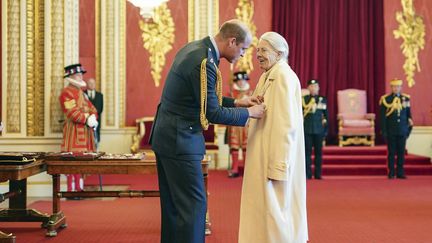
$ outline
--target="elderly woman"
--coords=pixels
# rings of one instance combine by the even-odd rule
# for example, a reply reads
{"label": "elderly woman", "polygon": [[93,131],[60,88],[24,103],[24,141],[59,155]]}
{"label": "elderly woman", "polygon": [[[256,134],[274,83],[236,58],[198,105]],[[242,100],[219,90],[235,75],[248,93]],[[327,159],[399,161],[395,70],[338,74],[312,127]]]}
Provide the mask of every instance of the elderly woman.
{"label": "elderly woman", "polygon": [[265,117],[260,120],[251,120],[249,124],[246,162],[241,201],[239,243],[305,243],[308,239],[306,209],[306,188],[304,138],[301,96],[301,89],[298,77],[290,67],[287,62],[289,48],[285,39],[276,32],[267,32],[261,36],[257,49],[257,57],[260,67],[264,72],[261,76],[254,92],[255,96],[261,96],[267,108]]}

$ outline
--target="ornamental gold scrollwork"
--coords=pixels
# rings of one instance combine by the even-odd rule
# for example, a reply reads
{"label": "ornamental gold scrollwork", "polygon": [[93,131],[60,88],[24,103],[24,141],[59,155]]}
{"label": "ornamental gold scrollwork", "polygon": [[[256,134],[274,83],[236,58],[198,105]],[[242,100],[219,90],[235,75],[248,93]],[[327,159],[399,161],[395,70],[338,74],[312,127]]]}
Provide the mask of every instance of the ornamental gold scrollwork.
{"label": "ornamental gold scrollwork", "polygon": [[425,43],[425,26],[422,17],[416,14],[414,7],[413,0],[401,0],[403,10],[401,13],[400,11],[396,13],[396,19],[399,24],[399,28],[393,31],[394,37],[397,39],[402,38],[403,42],[400,47],[405,57],[405,62],[403,67],[409,87],[412,87],[415,83],[414,76],[416,71],[421,72],[418,56],[419,50],[424,49]]}
{"label": "ornamental gold scrollwork", "polygon": [[250,48],[247,49],[242,59],[241,57],[236,64],[236,68],[240,70],[245,71],[249,73],[254,69],[252,60],[254,47],[256,47],[258,43],[258,39],[256,36],[256,27],[253,21],[254,9],[254,2],[251,0],[239,0],[238,6],[235,10],[237,20],[238,19],[245,23],[249,28],[251,32],[252,36],[252,42]]}
{"label": "ornamental gold scrollwork", "polygon": [[150,53],[151,73],[156,87],[160,86],[161,73],[166,61],[165,54],[171,50],[173,45],[175,36],[174,35],[174,22],[169,9],[165,2],[155,9],[153,18],[147,21],[140,20],[139,23],[140,28],[142,31],[142,37],[144,44],[144,48]]}

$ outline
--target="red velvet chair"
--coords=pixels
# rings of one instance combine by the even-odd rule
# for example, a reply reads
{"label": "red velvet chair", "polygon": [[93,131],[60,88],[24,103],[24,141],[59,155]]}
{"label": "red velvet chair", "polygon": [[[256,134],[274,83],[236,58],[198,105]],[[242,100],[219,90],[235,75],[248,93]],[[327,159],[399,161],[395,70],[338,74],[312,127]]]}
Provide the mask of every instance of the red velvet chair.
{"label": "red velvet chair", "polygon": [[154,154],[153,149],[152,151],[151,146],[149,143],[150,132],[153,124],[154,118],[155,117],[144,117],[142,118],[136,119],[137,132],[138,133],[133,136],[133,143],[131,147],[131,152],[134,153],[140,152],[144,152],[147,154]]}
{"label": "red velvet chair", "polygon": [[375,114],[371,113],[367,113],[366,92],[367,91],[355,89],[348,89],[344,90],[337,91],[338,111],[338,125],[339,129],[338,133],[339,139],[339,146],[351,145],[352,144],[357,145],[362,144],[372,146],[374,146],[375,134],[374,124],[375,118]]}

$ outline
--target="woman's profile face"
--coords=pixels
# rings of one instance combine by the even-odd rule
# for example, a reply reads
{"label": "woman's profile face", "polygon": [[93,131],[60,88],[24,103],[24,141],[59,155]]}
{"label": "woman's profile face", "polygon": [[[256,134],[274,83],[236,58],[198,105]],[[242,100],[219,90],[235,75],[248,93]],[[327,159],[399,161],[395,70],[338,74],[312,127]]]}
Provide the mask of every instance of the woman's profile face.
{"label": "woman's profile face", "polygon": [[279,53],[266,41],[264,40],[260,40],[257,47],[257,60],[258,58],[260,68],[266,71],[268,71],[278,60]]}

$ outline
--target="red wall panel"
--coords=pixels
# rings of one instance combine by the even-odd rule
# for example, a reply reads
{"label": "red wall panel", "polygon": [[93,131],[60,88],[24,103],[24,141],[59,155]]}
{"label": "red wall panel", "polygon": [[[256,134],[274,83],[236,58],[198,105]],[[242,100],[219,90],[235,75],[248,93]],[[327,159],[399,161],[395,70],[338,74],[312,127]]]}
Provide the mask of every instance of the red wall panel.
{"label": "red wall panel", "polygon": [[186,0],[169,0],[168,5],[175,24],[175,39],[172,50],[166,54],[166,64],[162,72],[162,76],[160,86],[156,87],[151,75],[151,70],[149,60],[149,55],[148,51],[144,49],[141,35],[142,31],[139,27],[139,22],[142,18],[139,14],[139,9],[127,2],[127,16],[126,23],[127,27],[126,40],[126,63],[127,67],[126,76],[127,83],[126,94],[126,125],[133,126],[135,123],[135,119],[145,116],[154,116],[157,105],[159,102],[164,83],[165,78],[174,58],[176,53],[182,46],[186,44],[188,39],[187,16],[188,12]]}
{"label": "red wall panel", "polygon": [[[410,89],[405,81],[403,88],[403,92],[411,95],[411,106],[412,114],[415,125],[420,126],[428,126],[432,125],[432,94],[431,96],[432,84],[431,80],[432,74],[432,70],[431,66],[432,62],[432,1],[428,0],[414,0],[416,13],[423,17],[424,24],[426,25],[426,42],[424,50],[420,50],[419,57],[421,68],[421,72],[415,74],[415,78],[416,84]],[[401,1],[391,0],[384,0],[385,42],[386,78],[387,82],[395,77],[405,79],[404,71],[402,67],[405,59],[400,49],[402,43],[402,39],[394,39],[393,31],[399,27],[395,17],[397,11],[402,11]],[[385,91],[390,92],[390,88],[388,84]]]}

